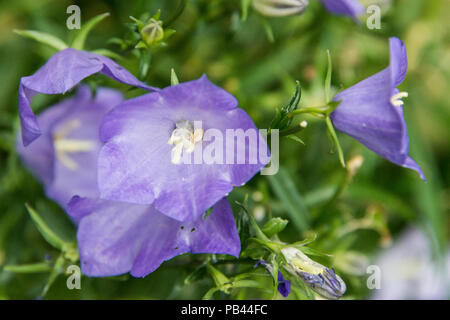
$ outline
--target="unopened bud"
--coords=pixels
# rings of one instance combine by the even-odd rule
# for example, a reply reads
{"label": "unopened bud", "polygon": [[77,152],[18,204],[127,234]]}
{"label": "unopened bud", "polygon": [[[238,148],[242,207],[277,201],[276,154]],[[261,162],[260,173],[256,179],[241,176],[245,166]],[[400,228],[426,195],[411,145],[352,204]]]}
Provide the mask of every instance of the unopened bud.
{"label": "unopened bud", "polygon": [[253,0],[252,4],[255,10],[262,14],[267,16],[278,17],[294,15],[303,13],[309,3],[308,0]]}
{"label": "unopened bud", "polygon": [[164,31],[162,27],[162,21],[151,18],[149,21],[142,29],[141,31],[141,35],[144,42],[149,46],[153,45],[152,44],[162,40],[164,37]]}
{"label": "unopened bud", "polygon": [[295,276],[297,276],[313,290],[322,296],[329,299],[338,299],[346,292],[346,286],[343,280],[335,273],[333,269],[328,268],[312,260],[297,248],[292,247],[288,247],[281,250],[287,262],[285,269]]}

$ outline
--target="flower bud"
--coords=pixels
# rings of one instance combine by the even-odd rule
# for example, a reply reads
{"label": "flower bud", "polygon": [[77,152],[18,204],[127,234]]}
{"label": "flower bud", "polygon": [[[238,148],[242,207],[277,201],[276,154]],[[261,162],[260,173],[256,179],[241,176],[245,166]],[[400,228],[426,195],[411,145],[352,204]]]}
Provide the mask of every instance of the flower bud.
{"label": "flower bud", "polygon": [[292,274],[299,277],[299,278],[317,293],[328,299],[338,299],[346,292],[346,286],[343,280],[335,273],[333,269],[328,268],[312,260],[299,250],[293,247],[288,247],[281,250],[287,262],[286,269],[288,271]]}
{"label": "flower bud", "polygon": [[303,13],[309,3],[308,0],[253,0],[252,4],[255,10],[262,14],[267,16],[278,17],[294,15]]}
{"label": "flower bud", "polygon": [[148,21],[148,22],[142,29],[140,33],[142,38],[146,45],[150,46],[155,43],[161,41],[164,37],[164,31],[162,27],[162,21],[153,18]]}

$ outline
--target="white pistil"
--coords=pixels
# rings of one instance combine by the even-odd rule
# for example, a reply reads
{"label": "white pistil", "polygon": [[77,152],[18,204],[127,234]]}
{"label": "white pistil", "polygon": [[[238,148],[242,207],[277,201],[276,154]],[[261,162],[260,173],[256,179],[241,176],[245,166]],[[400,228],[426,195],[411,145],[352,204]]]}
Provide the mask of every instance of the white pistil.
{"label": "white pistil", "polygon": [[58,159],[62,163],[69,169],[74,171],[78,169],[78,164],[73,160],[69,156],[69,154],[73,154],[81,152],[87,152],[92,151],[95,147],[94,141],[78,139],[66,139],[65,137],[72,131],[81,126],[81,122],[77,119],[71,121],[66,124],[56,133],[54,135],[53,139],[55,152]]}
{"label": "white pistil", "polygon": [[408,97],[408,92],[400,92],[392,96],[390,101],[393,106],[397,106],[398,107],[403,106],[404,102],[401,99]]}
{"label": "white pistil", "polygon": [[199,128],[194,129],[192,125],[189,121],[181,121],[176,124],[176,128],[174,129],[168,143],[175,146],[172,148],[171,159],[172,164],[179,164],[181,161],[181,157],[183,149],[188,153],[192,153],[195,149],[195,144],[201,141],[203,137],[203,129]]}

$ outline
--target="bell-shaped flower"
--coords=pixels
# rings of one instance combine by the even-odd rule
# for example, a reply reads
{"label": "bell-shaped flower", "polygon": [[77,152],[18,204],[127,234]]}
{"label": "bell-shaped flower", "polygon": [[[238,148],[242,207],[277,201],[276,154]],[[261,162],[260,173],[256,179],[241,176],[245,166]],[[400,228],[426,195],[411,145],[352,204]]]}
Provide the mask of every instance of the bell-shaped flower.
{"label": "bell-shaped flower", "polygon": [[23,142],[25,146],[29,144],[42,134],[41,129],[35,116],[31,108],[31,101],[34,95],[38,93],[49,94],[63,94],[70,90],[83,79],[93,74],[100,73],[105,75],[117,81],[147,90],[159,90],[156,88],[150,87],[137,79],[129,72],[109,58],[96,54],[71,48],[67,48],[54,54],[43,67],[42,67],[33,75],[21,78],[19,89],[19,113],[21,124]]}
{"label": "bell-shaped flower", "polygon": [[99,88],[93,98],[89,86],[80,86],[73,97],[68,98],[48,108],[37,117],[37,122],[43,135],[33,143],[24,148],[20,134],[17,144],[17,150],[21,159],[33,174],[43,183],[47,196],[55,201],[65,208],[71,198],[75,195],[94,197],[98,196],[97,177],[97,158],[102,145],[99,139],[99,127],[104,115],[123,100],[122,94],[116,90],[104,88]]}
{"label": "bell-shaped flower", "polygon": [[363,15],[365,11],[365,8],[363,4],[361,4],[359,0],[320,0],[329,12],[336,14],[349,16],[356,20],[357,20],[359,16]]}
{"label": "bell-shaped flower", "polygon": [[210,213],[199,217],[194,221],[185,223],[172,219],[161,213],[152,206],[85,198],[74,197],[68,207],[68,212],[78,224],[77,238],[80,255],[82,273],[89,276],[112,276],[130,272],[134,277],[143,277],[157,269],[163,262],[183,253],[205,253],[228,254],[238,257],[240,250],[240,242],[233,214],[227,200],[223,199],[216,203]]}
{"label": "bell-shaped flower", "polygon": [[211,83],[204,75],[200,79],[171,86],[159,91],[128,100],[116,107],[106,115],[100,131],[100,137],[105,144],[100,153],[99,160],[99,179],[100,197],[106,200],[121,201],[147,205],[153,204],[155,209],[174,219],[181,221],[195,221],[210,207],[229,193],[234,187],[244,184],[266,165],[270,160],[267,145],[252,121],[245,111],[237,107],[237,100],[227,92]]}
{"label": "bell-shaped flower", "polygon": [[419,166],[409,155],[409,137],[403,113],[403,99],[409,95],[405,92],[400,92],[396,87],[402,83],[405,77],[407,69],[407,55],[405,46],[400,39],[393,37],[390,41],[390,66],[374,75],[339,93],[333,100],[341,103],[331,115],[331,120],[336,128],[354,138],[371,150],[390,161],[403,167],[412,169],[418,172],[421,178],[425,180],[424,174]]}

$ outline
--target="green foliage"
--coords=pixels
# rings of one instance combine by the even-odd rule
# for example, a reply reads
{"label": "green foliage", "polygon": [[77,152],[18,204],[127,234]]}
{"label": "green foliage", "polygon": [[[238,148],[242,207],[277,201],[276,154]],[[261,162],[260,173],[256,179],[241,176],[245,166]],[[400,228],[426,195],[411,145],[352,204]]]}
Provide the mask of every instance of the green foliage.
{"label": "green foliage", "polygon": [[[44,296],[49,299],[192,299],[210,298],[249,299],[278,299],[276,270],[280,270],[292,283],[291,299],[314,299],[314,293],[299,280],[285,272],[285,262],[276,252],[282,244],[290,244],[325,266],[334,267],[348,285],[346,298],[368,298],[372,293],[365,287],[366,275],[356,272],[341,255],[346,254],[373,262],[378,253],[412,225],[418,225],[426,229],[433,246],[436,260],[443,260],[448,245],[450,160],[450,110],[447,97],[450,69],[444,62],[448,55],[449,33],[446,0],[427,1],[423,0],[394,1],[383,13],[382,30],[372,31],[345,18],[331,15],[316,1],[312,1],[303,15],[268,20],[253,12],[249,1],[210,0],[128,1],[80,1],[83,29],[67,30],[65,25],[67,1],[35,1],[5,1],[0,4],[0,83],[0,260],[0,299],[33,299]],[[18,132],[17,91],[20,77],[32,74],[57,50],[65,49],[68,45],[110,57],[153,86],[162,87],[197,78],[203,74],[238,98],[240,104],[260,128],[281,129],[280,160],[282,167],[277,175],[267,177],[258,175],[245,186],[230,193],[243,250],[239,259],[220,255],[183,255],[165,263],[152,274],[142,279],[126,276],[107,278],[82,278],[82,290],[67,290],[64,270],[68,264],[78,263],[74,227],[63,210],[46,198],[41,186],[21,164],[14,149]],[[401,89],[410,93],[404,109],[410,135],[412,156],[423,167],[428,180],[425,185],[413,172],[394,165],[374,154],[352,139],[334,131],[328,115],[337,105],[331,100],[336,93],[385,68],[389,63],[387,39],[393,34],[406,41],[410,67]],[[141,32],[151,17],[162,22],[165,38],[144,43]],[[344,166],[344,151],[348,161],[358,154],[364,158],[363,166],[351,174],[339,164],[337,157],[329,155],[328,134]],[[38,113],[64,96],[37,96],[33,102],[33,109]],[[122,85],[102,77],[91,77],[88,83],[128,89]],[[272,272],[254,266],[260,258],[273,265]],[[142,94],[139,90],[124,91],[127,98]],[[309,121],[307,129],[298,125],[305,120]],[[131,22],[129,16],[138,17]]]}

